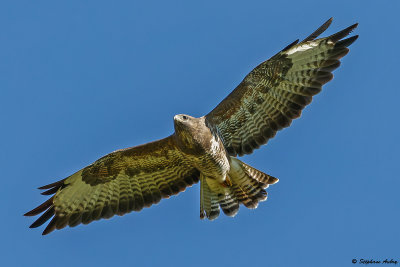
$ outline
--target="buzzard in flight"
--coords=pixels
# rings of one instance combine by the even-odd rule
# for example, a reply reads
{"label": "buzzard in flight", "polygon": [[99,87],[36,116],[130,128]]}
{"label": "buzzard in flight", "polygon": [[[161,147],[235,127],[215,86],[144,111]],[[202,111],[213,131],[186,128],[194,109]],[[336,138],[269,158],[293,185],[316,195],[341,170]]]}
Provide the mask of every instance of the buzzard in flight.
{"label": "buzzard in flight", "polygon": [[312,97],[321,91],[323,85],[333,78],[332,71],[339,67],[341,58],[349,52],[348,48],[359,36],[355,36],[344,39],[358,24],[353,25],[328,37],[315,39],[328,28],[333,20],[329,20],[301,42],[295,41],[271,58],[257,66],[243,80],[218,106],[205,116],[198,118],[181,114],[174,117],[175,132],[167,138],[134,147],[115,151],[99,159],[90,165],[62,180],[39,188],[44,190],[43,195],[52,195],[52,197],[36,208],[26,213],[25,216],[33,216],[43,213],[30,227],[35,228],[50,220],[42,235],[67,226],[73,227],[81,223],[87,224],[93,221],[140,210],[178,193],[200,180],[200,218],[214,219],[218,217],[221,209],[227,216],[233,216],[238,212],[240,204],[252,209],[267,198],[266,188],[279,180],[240,161],[237,156],[249,154],[275,136],[277,131],[289,126],[294,119],[299,117],[303,108],[312,101]]}

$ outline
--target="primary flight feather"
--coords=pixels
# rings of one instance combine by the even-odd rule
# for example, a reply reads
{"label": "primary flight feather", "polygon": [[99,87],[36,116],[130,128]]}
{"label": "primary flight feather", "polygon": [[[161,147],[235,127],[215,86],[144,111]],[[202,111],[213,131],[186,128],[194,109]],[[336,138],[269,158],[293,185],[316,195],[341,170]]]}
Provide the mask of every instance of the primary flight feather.
{"label": "primary flight feather", "polygon": [[328,28],[333,19],[329,20],[301,42],[295,41],[270,59],[262,63],[250,72],[231,94],[207,115],[197,118],[181,114],[174,117],[175,133],[164,139],[138,146],[112,152],[72,175],[60,181],[38,188],[47,190],[41,194],[53,196],[41,205],[24,215],[33,216],[43,213],[30,227],[34,228],[40,226],[51,219],[44,231],[44,235],[67,226],[75,226],[81,223],[87,224],[95,220],[140,210],[178,193],[200,180],[200,218],[214,219],[218,217],[221,209],[226,215],[235,216],[241,203],[248,208],[256,208],[259,202],[267,199],[266,188],[279,180],[242,162],[235,157],[245,154],[249,154],[275,136],[277,131],[290,125],[292,120],[299,117],[303,108],[311,102],[313,96],[320,92],[323,85],[333,78],[332,71],[340,65],[340,59],[348,53],[348,47],[357,39],[358,35],[344,39],[357,25],[357,23],[337,33],[324,38],[315,39]]}

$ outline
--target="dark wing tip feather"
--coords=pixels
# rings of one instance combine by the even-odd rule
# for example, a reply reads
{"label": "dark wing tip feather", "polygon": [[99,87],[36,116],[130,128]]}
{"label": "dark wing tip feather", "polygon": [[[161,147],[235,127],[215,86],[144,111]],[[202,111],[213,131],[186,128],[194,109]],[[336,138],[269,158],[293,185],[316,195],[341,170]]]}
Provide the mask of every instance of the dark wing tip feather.
{"label": "dark wing tip feather", "polygon": [[46,235],[55,230],[56,228],[57,217],[55,216],[50,222],[42,233],[42,235]]}
{"label": "dark wing tip feather", "polygon": [[[24,214],[24,216],[35,216],[43,212],[44,212],[39,218],[30,225],[30,228],[36,228],[42,225],[46,222],[53,217],[53,218],[47,226],[43,233],[45,235],[53,231],[56,227],[56,223],[58,218],[55,214],[55,209],[53,205],[54,195],[39,206]],[[54,183],[39,187],[39,189],[48,189],[47,191],[40,193],[43,195],[49,195],[54,194],[61,188],[65,186],[64,181],[67,179],[63,179]]]}
{"label": "dark wing tip feather", "polygon": [[345,37],[353,31],[358,25],[358,23],[356,23],[348,27],[343,30],[336,33],[328,37],[331,41],[335,43],[337,42],[341,39]]}
{"label": "dark wing tip feather", "polygon": [[[274,118],[264,118],[269,120],[268,125],[261,127],[256,134],[251,133],[247,135],[235,124],[235,118],[231,119],[234,114],[239,114],[241,102],[243,98],[250,97],[249,89],[253,88],[260,80],[271,78],[272,81],[278,83],[274,77],[256,77],[257,73],[253,70],[237,88],[227,97],[212,111],[206,115],[206,121],[209,127],[218,129],[218,133],[222,135],[224,144],[229,155],[234,156],[242,156],[245,154],[250,154],[253,150],[266,143],[270,139],[275,136],[276,132],[290,125],[292,119],[300,117],[301,112],[305,106],[311,102],[312,96],[320,92],[324,84],[332,80],[333,76],[331,72],[340,66],[340,59],[349,52],[348,48],[359,36],[345,37],[352,32],[359,24],[356,23],[330,36],[319,39],[314,42],[315,46],[304,47],[304,49],[295,49],[290,53],[284,53],[296,46],[298,40],[285,47],[282,51],[255,68],[265,68],[273,72],[279,73],[283,76],[292,68],[291,64],[295,64],[301,60],[305,65],[306,57],[310,57],[309,69],[303,68],[294,69],[292,74],[301,73],[301,79],[308,79],[306,85],[294,81],[295,85],[295,90],[302,90],[299,94],[286,87],[283,94],[292,93],[285,104],[288,110],[281,111],[277,109],[284,116],[272,114]],[[322,25],[299,44],[298,47],[301,48],[303,42],[309,42],[311,43],[331,25],[333,18],[330,18]],[[313,55],[310,51],[302,53],[304,50],[308,50],[315,47],[314,54],[317,58],[310,59]],[[268,72],[263,69],[260,73],[268,76]],[[225,120],[230,120],[230,123],[221,124]],[[287,83],[283,86],[290,87],[292,83]],[[297,61],[291,61],[295,56]],[[279,66],[286,66],[280,70]],[[249,123],[246,127],[252,127]],[[253,114],[254,110],[248,113]],[[288,80],[292,77],[286,77]],[[241,123],[240,127],[244,129]],[[268,92],[273,90],[267,89]],[[262,97],[262,101],[266,101]]]}
{"label": "dark wing tip feather", "polygon": [[66,179],[63,179],[59,181],[58,181],[44,186],[37,188],[41,190],[48,189],[55,187],[59,187],[63,185],[64,181],[68,178],[64,178]]}
{"label": "dark wing tip feather", "polygon": [[339,41],[335,44],[335,47],[347,47],[351,45],[353,43],[358,39],[359,35],[356,35]]}
{"label": "dark wing tip feather", "polygon": [[41,195],[50,195],[54,194],[58,191],[59,187],[56,187],[52,188],[41,193]]}
{"label": "dark wing tip feather", "polygon": [[55,212],[54,206],[51,206],[48,210],[33,223],[31,224],[29,228],[36,228],[42,225],[52,217],[54,216]]}
{"label": "dark wing tip feather", "polygon": [[283,49],[282,48],[282,52],[286,51],[295,45],[299,42],[299,39],[296,40],[288,45]]}
{"label": "dark wing tip feather", "polygon": [[311,34],[307,37],[300,43],[303,43],[309,41],[311,41],[318,37],[321,34],[329,27],[333,20],[333,17],[327,20],[327,21]]}
{"label": "dark wing tip feather", "polygon": [[51,206],[52,206],[53,202],[54,196],[52,197],[37,207],[28,212],[23,215],[26,216],[34,216],[39,214],[46,210]]}
{"label": "dark wing tip feather", "polygon": [[319,71],[316,75],[314,79],[320,83],[323,84],[325,84],[333,79],[333,74],[330,72]]}

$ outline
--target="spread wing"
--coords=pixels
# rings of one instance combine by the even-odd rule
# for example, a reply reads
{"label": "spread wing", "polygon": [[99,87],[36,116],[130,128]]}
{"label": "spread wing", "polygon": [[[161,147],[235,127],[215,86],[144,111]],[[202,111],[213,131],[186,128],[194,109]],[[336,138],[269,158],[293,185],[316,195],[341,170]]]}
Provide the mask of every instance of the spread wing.
{"label": "spread wing", "polygon": [[101,158],[92,164],[63,180],[40,188],[41,189],[49,189],[41,194],[48,195],[55,194],[50,199],[24,215],[33,216],[43,212],[45,213],[32,224],[31,228],[37,227],[52,218],[43,233],[45,235],[56,229],[61,229],[68,225],[72,227],[81,223],[86,224],[102,218],[109,218],[116,214],[121,215],[133,211],[139,211],[144,207],[148,207],[159,202],[162,198],[166,198],[185,190],[186,187],[199,181],[199,171],[192,166],[175,146],[174,135],[164,139],[139,146],[113,152]]}
{"label": "spread wing", "polygon": [[228,152],[231,156],[250,154],[253,150],[266,143],[270,138],[274,137],[277,131],[289,126],[294,119],[299,117],[303,108],[311,102],[313,96],[320,92],[323,85],[333,78],[332,71],[340,65],[340,59],[348,53],[348,47],[356,40],[358,36],[342,39],[350,33],[358,25],[356,24],[328,37],[315,40],[318,36],[328,28],[332,20],[330,19],[304,40],[298,44],[298,40],[288,46],[270,59],[262,63],[250,72],[231,94],[226,97],[215,109],[205,116],[207,125],[221,137]]}

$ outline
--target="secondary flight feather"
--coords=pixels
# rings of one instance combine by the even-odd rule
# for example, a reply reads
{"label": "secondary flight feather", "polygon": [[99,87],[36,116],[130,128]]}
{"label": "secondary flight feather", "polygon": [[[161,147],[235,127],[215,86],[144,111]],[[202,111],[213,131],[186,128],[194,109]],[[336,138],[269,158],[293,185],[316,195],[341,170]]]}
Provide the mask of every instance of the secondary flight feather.
{"label": "secondary flight feather", "polygon": [[163,198],[167,198],[200,181],[200,218],[216,219],[222,210],[228,216],[235,216],[241,204],[248,208],[256,208],[259,202],[267,199],[266,188],[279,180],[240,161],[237,156],[249,154],[275,136],[276,132],[290,125],[292,120],[299,117],[304,107],[310,103],[313,96],[320,92],[323,85],[333,78],[332,71],[339,67],[341,58],[349,52],[348,47],[357,39],[357,35],[344,39],[358,24],[353,25],[328,37],[315,39],[330,26],[332,19],[330,19],[301,42],[295,41],[271,58],[253,69],[236,88],[215,108],[205,116],[197,118],[188,115],[180,114],[174,117],[175,132],[169,137],[149,143],[113,152],[99,159],[90,165],[62,180],[39,188],[45,190],[42,195],[53,195],[47,201],[24,215],[35,216],[43,213],[30,227],[38,227],[50,220],[42,235],[67,226],[72,227],[82,223],[87,224],[93,221],[140,210],[157,203]]}

